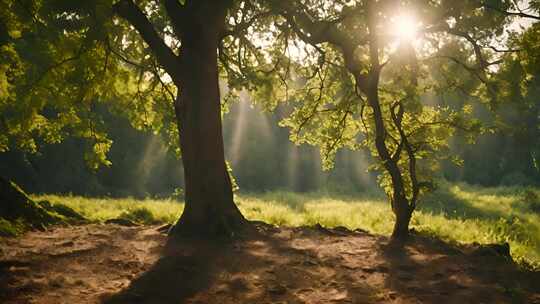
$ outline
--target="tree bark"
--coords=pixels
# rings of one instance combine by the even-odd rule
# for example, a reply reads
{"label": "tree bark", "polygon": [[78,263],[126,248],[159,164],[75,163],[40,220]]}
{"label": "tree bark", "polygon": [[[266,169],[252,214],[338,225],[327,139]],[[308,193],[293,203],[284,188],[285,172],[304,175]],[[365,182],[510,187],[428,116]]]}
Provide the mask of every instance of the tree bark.
{"label": "tree bark", "polygon": [[211,2],[200,0],[185,9],[193,10],[184,15],[180,60],[182,68],[180,93],[175,104],[176,115],[180,134],[180,144],[184,166],[185,180],[185,209],[180,219],[171,231],[171,235],[191,236],[196,235],[210,236],[231,235],[243,227],[246,222],[233,200],[232,184],[225,164],[222,130],[217,51],[220,35],[225,23],[226,8]]}
{"label": "tree bark", "polygon": [[[391,177],[393,192],[391,199],[392,210],[396,218],[392,235],[392,239],[404,239],[408,237],[410,219],[413,211],[405,194],[404,182],[402,174],[397,162],[390,152],[386,144],[386,128],[383,117],[378,92],[378,87],[379,73],[377,69],[371,69],[369,77],[369,81],[364,92],[366,93],[368,103],[373,110],[373,117],[375,124],[375,146],[380,159],[385,169]],[[360,81],[357,76],[358,82]]]}
{"label": "tree bark", "polygon": [[185,209],[179,220],[170,231],[170,236],[195,236],[210,237],[224,235],[230,236],[245,226],[246,221],[233,201],[232,184],[226,168],[222,133],[221,112],[217,57],[217,51],[221,36],[225,29],[225,20],[228,10],[232,4],[232,0],[189,0],[182,4],[176,0],[167,0],[163,2],[177,38],[181,41],[180,55],[176,55],[166,44],[142,10],[131,0],[121,0],[113,6],[114,12],[132,24],[152,50],[158,62],[169,73],[179,92],[175,102],[175,111],[180,137],[180,144],[185,176]]}
{"label": "tree bark", "polygon": [[409,226],[412,214],[412,211],[406,198],[401,198],[395,201],[395,197],[392,203],[393,211],[395,215],[396,219],[394,224],[393,231],[391,237],[392,239],[399,240],[406,239],[409,235]]}
{"label": "tree bark", "polygon": [[393,194],[391,200],[392,210],[396,218],[392,235],[392,239],[404,239],[408,237],[409,225],[412,213],[409,203],[405,193],[403,176],[396,159],[393,158],[385,143],[386,131],[383,118],[376,86],[369,85],[368,102],[373,110],[373,115],[375,122],[375,139],[376,149],[385,169],[389,174],[391,178],[393,190]]}

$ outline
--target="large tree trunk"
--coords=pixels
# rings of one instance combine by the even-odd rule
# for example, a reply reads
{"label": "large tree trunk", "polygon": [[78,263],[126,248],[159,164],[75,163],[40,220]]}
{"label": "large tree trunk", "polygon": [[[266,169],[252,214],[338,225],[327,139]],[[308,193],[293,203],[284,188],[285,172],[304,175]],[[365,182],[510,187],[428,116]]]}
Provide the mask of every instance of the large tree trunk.
{"label": "large tree trunk", "polygon": [[242,228],[246,222],[234,203],[231,184],[225,163],[221,124],[221,110],[218,77],[217,51],[221,36],[225,29],[225,20],[228,10],[232,5],[232,0],[188,0],[181,4],[176,0],[167,0],[163,2],[175,33],[181,42],[180,54],[176,55],[167,45],[164,40],[155,30],[153,25],[142,10],[131,0],[122,0],[113,5],[113,11],[133,25],[152,50],[158,62],[168,73],[178,88],[179,95],[175,103],[175,110],[180,136],[180,145],[184,165],[185,181],[185,209],[180,219],[170,232],[172,236],[182,235],[187,236],[207,236],[230,235]]}
{"label": "large tree trunk", "polygon": [[185,177],[185,209],[180,219],[171,231],[171,235],[192,236],[196,235],[207,236],[231,235],[243,227],[246,221],[234,203],[231,182],[225,163],[222,130],[220,95],[218,79],[217,49],[226,14],[226,8],[211,1],[198,0],[192,6],[184,21],[186,30],[182,34],[182,47],[180,56],[182,69],[178,99],[175,105],[180,135],[180,141]]}

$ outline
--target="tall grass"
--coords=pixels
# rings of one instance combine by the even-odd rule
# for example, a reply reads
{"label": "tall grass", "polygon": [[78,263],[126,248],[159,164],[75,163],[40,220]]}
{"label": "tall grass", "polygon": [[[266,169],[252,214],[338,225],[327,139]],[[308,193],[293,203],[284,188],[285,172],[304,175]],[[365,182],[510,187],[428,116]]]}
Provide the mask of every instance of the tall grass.
{"label": "tall grass", "polygon": [[[420,201],[411,222],[411,228],[421,232],[430,234],[451,242],[464,243],[495,243],[506,242],[510,243],[514,258],[528,261],[534,264],[540,265],[540,189],[517,187],[482,188],[463,184],[453,184],[443,183],[436,191],[426,196]],[[247,218],[251,220],[259,220],[276,225],[298,226],[319,224],[329,227],[342,226],[352,229],[360,228],[377,234],[389,235],[392,229],[394,218],[384,195],[374,193],[350,195],[325,193],[311,193],[303,194],[279,191],[257,194],[243,194],[236,197],[236,203]],[[173,223],[183,211],[183,204],[172,200],[99,199],[70,196],[42,195],[33,197],[39,200],[48,200],[55,204],[64,204],[78,211],[88,218],[97,221],[120,217],[126,217],[142,223]]]}

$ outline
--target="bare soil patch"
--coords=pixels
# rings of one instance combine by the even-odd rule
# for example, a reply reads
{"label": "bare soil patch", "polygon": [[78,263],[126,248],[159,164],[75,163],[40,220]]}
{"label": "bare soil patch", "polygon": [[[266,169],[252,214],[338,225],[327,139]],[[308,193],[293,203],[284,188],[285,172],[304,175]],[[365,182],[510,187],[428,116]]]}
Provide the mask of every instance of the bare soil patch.
{"label": "bare soil patch", "polygon": [[185,240],[167,244],[167,238],[154,226],[127,227],[116,225],[95,225],[59,227],[43,232],[30,232],[19,238],[0,240],[0,303],[9,303],[438,303],[540,303],[540,274],[522,271],[510,260],[495,254],[473,252],[472,248],[456,248],[439,241],[415,235],[403,245],[388,244],[388,238],[344,229],[325,229],[321,227],[279,228],[258,224],[256,233],[228,243]]}

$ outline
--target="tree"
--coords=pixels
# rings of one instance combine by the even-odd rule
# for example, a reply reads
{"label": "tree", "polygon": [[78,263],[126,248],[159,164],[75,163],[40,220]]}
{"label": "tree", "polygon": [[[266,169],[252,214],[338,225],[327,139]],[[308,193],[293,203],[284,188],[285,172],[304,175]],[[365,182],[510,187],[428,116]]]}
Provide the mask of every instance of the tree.
{"label": "tree", "polygon": [[224,1],[217,4],[211,1],[189,1],[182,5],[176,1],[163,1],[177,39],[182,43],[179,56],[175,54],[156,33],[153,26],[138,7],[132,1],[121,1],[114,5],[114,11],[134,26],[152,50],[160,64],[170,76],[180,91],[175,101],[175,110],[180,136],[180,146],[184,163],[186,208],[173,232],[213,234],[235,231],[245,220],[233,202],[232,187],[225,163],[221,124],[221,112],[218,74],[217,51],[221,36],[225,29],[225,18],[232,2]]}
{"label": "tree", "polygon": [[[357,149],[362,146],[371,150],[377,160],[374,168],[381,172],[379,180],[388,195],[396,220],[392,236],[396,239],[406,238],[411,217],[421,194],[432,187],[432,177],[438,166],[437,159],[448,157],[448,138],[457,130],[462,130],[470,137],[481,130],[477,120],[470,119],[472,100],[496,104],[498,93],[490,68],[501,63],[499,54],[504,53],[491,45],[496,37],[500,37],[508,20],[506,15],[485,8],[482,3],[467,1],[369,1],[337,2],[332,5],[327,1],[307,0],[298,2],[266,1],[274,12],[283,18],[274,26],[287,33],[288,38],[276,44],[286,49],[295,44],[299,50],[282,66],[280,78],[289,80],[282,85],[288,100],[297,101],[297,109],[283,124],[291,128],[291,140],[298,142],[319,145],[327,167],[331,167],[335,151],[342,147]],[[392,32],[384,31],[393,25],[391,20],[404,11],[414,12],[419,21],[415,24],[400,24],[400,26],[412,27],[422,35],[425,42],[423,46],[415,46],[412,39],[396,41]],[[434,106],[430,100],[447,97],[457,93],[465,99],[462,106],[455,109],[448,106]],[[493,5],[504,11],[515,5],[508,1],[494,1]]]}
{"label": "tree", "polygon": [[[538,1],[531,1],[526,4],[521,2],[515,2],[512,7],[505,8],[493,2],[484,2],[484,7],[491,11],[511,17],[516,22],[507,30],[508,44],[505,51],[503,45],[494,45],[495,49],[503,53],[498,68],[492,76],[491,81],[497,90],[497,98],[488,103],[474,105],[474,116],[481,120],[483,124],[490,126],[490,132],[479,137],[474,146],[466,146],[458,135],[454,140],[452,151],[460,155],[463,160],[463,168],[457,168],[446,164],[445,172],[450,179],[459,179],[471,183],[489,186],[504,185],[528,185],[537,183],[539,178],[535,150],[538,145],[538,122],[537,118],[538,108],[535,96],[538,86],[534,76],[535,72],[531,65],[538,56],[538,51],[532,38],[537,30],[538,10]],[[520,28],[523,24],[527,28]]]}
{"label": "tree", "polygon": [[540,175],[540,147],[539,143],[540,133],[540,104],[538,100],[540,92],[539,66],[540,50],[539,36],[540,32],[540,25],[537,21],[522,33],[513,33],[509,45],[515,52],[506,54],[504,61],[494,78],[500,89],[500,97],[494,111],[495,115],[496,133],[505,144],[505,148],[497,153],[500,158],[499,167],[508,174],[500,181],[506,184],[522,184],[538,182]]}
{"label": "tree", "polygon": [[[171,142],[178,142],[184,164],[186,209],[172,230],[173,234],[204,235],[229,234],[240,229],[246,222],[233,201],[231,182],[224,159],[217,51],[222,40],[229,35],[239,34],[247,30],[250,24],[234,24],[236,28],[229,28],[227,16],[245,5],[240,1],[220,1],[200,0],[186,1],[166,0],[157,2],[122,0],[115,3],[105,0],[78,2],[59,0],[55,1],[8,1],[2,4],[6,22],[2,23],[4,51],[2,87],[7,92],[0,109],[5,115],[1,126],[7,135],[0,138],[1,148],[7,149],[13,139],[16,146],[24,146],[24,139],[32,151],[37,149],[35,137],[58,143],[63,137],[73,134],[94,140],[93,152],[88,155],[95,158],[93,163],[107,163],[106,154],[111,143],[103,132],[99,132],[100,122],[92,118],[92,109],[96,102],[115,102],[117,108],[131,118],[136,127],[154,129],[167,135]],[[242,18],[248,15],[247,7],[241,14]],[[39,48],[29,47],[29,43],[39,44]],[[17,117],[15,111],[29,115]],[[174,120],[177,130],[170,128]]]}

